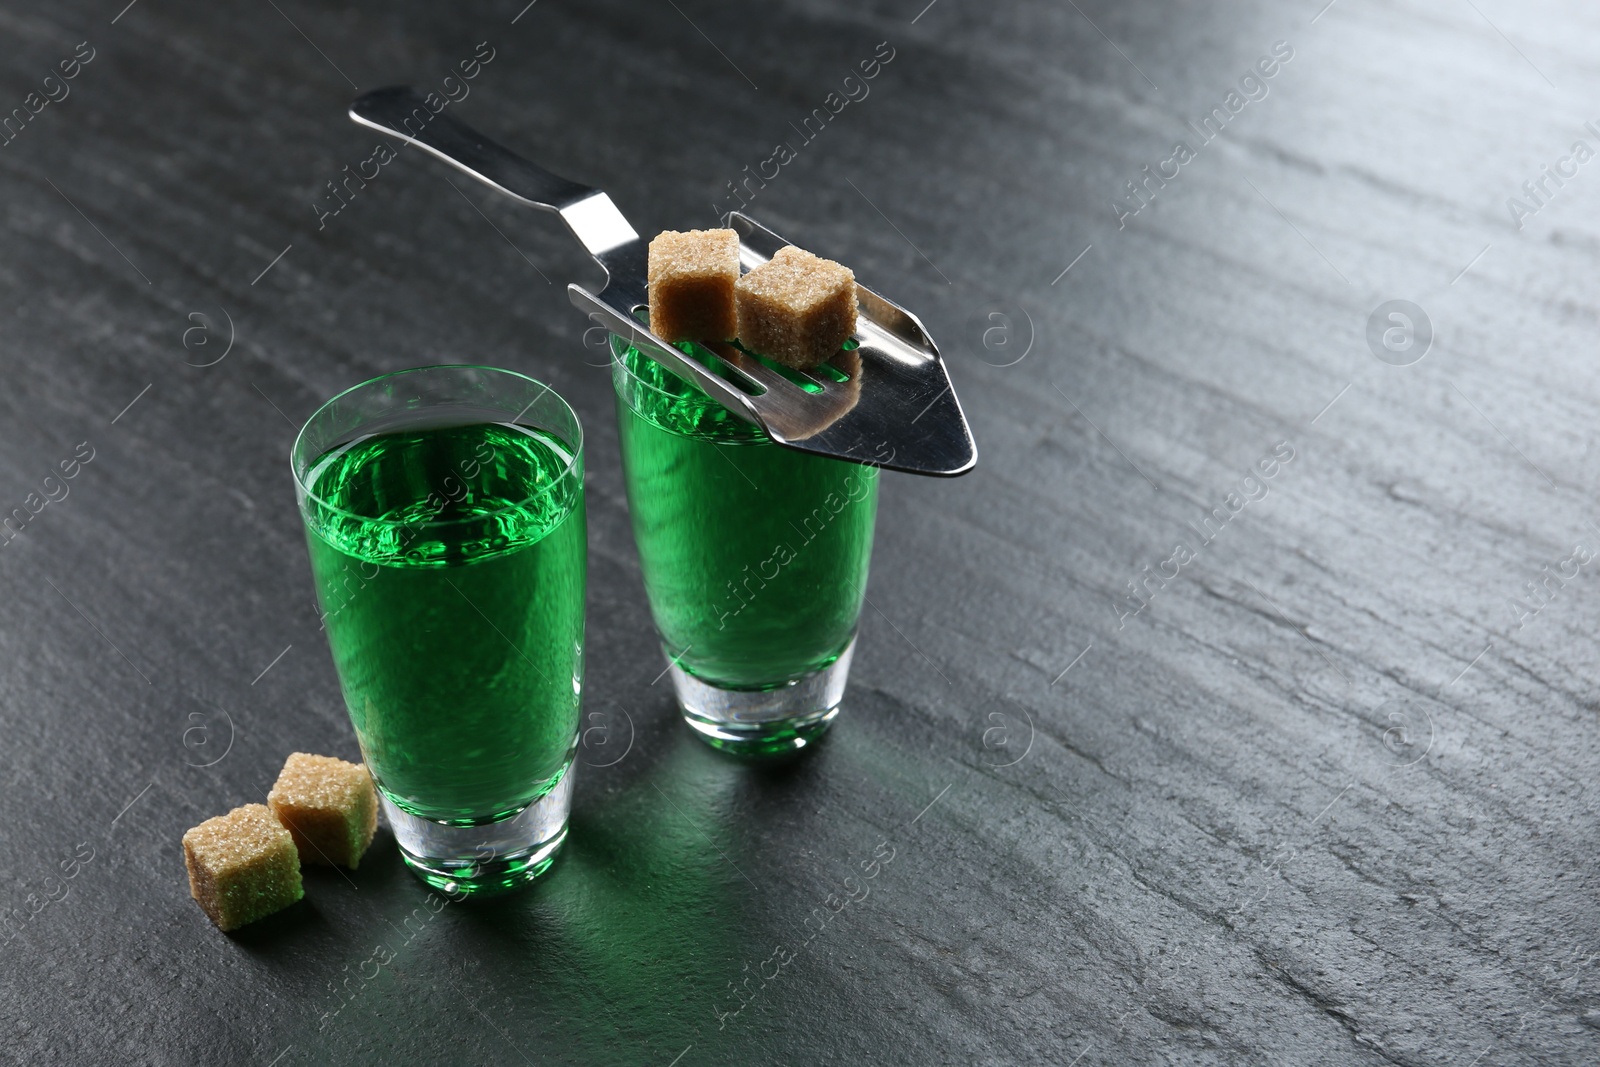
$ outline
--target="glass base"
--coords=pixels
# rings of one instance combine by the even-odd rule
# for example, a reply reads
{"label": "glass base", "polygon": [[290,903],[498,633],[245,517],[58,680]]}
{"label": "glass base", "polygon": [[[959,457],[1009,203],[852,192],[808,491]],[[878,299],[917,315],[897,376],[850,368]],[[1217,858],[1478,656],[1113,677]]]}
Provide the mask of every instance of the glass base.
{"label": "glass base", "polygon": [[569,763],[557,784],[548,793],[512,817],[478,825],[455,826],[407,814],[379,790],[381,806],[399,846],[403,860],[422,881],[452,896],[463,894],[486,895],[523,886],[542,874],[550,865],[566,837],[574,767]]}
{"label": "glass base", "polygon": [[837,716],[847,680],[855,642],[854,637],[831,665],[773,689],[755,690],[722,688],[693,676],[669,659],[669,670],[684,719],[706,743],[720,750],[751,756],[767,756],[795,752],[817,741]]}

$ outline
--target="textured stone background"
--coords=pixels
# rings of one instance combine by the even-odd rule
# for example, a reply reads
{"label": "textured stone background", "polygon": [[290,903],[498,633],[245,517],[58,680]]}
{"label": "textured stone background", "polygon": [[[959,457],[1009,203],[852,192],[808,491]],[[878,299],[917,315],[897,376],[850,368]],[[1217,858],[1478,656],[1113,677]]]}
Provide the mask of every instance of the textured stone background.
{"label": "textured stone background", "polygon": [[[0,551],[1,1024],[17,1062],[1589,1064],[1597,1061],[1596,162],[1547,184],[1519,230],[1506,201],[1596,135],[1600,17],[1590,4],[10,0],[0,7],[0,110],[13,108],[87,40],[94,58],[0,150],[0,513],[23,506],[83,441],[94,458]],[[869,604],[845,713],[821,750],[791,766],[759,771],[715,755],[676,722],[660,671],[623,502],[604,357],[561,290],[594,269],[550,218],[514,207],[408,150],[319,230],[317,204],[379,138],[344,117],[354,91],[405,80],[433,88],[483,41],[495,52],[456,113],[551,167],[608,189],[641,231],[712,223],[729,182],[887,41],[895,56],[750,210],[920,313],[941,342],[982,450],[979,470],[955,482],[886,476]],[[355,877],[312,871],[304,904],[233,938],[220,936],[188,899],[178,838],[210,814],[261,797],[290,749],[357,754],[314,609],[286,457],[295,426],[330,394],[383,371],[427,362],[484,361],[552,383],[584,418],[591,532],[588,723],[572,838],[557,867],[529,892],[438,912],[383,839]],[[1204,145],[1189,126],[1280,41],[1293,50],[1230,122]],[[1187,140],[1194,156],[1134,215],[1116,195]],[[1392,299],[1421,306],[1394,350],[1368,344],[1373,311]]]}

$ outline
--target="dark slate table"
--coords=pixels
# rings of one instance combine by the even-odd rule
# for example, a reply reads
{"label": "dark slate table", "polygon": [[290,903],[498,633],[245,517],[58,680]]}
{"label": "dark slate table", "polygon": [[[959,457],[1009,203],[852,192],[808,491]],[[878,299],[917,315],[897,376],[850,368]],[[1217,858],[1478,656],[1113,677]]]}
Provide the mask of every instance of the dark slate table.
{"label": "dark slate table", "polygon": [[[4,774],[4,1057],[16,1063],[1048,1064],[1591,1064],[1600,1060],[1597,849],[1596,324],[1600,15],[1582,3],[1021,3],[925,2],[332,4],[300,0],[19,0],[5,5],[0,458]],[[465,95],[455,113],[565,172],[608,189],[641,230],[711,224],[749,173],[750,211],[920,312],[944,348],[983,454],[960,481],[886,477],[872,580],[846,712],[818,751],[785,767],[752,768],[706,750],[674,717],[627,524],[605,359],[562,289],[594,271],[552,218],[518,209],[409,149],[361,185],[379,139],[343,116],[356,90],[402,81]],[[295,427],[327,396],[381,371],[460,359],[514,367],[554,384],[587,421],[591,586],[586,734],[569,846],[541,884],[510,899],[439,907],[382,838],[356,875],[310,870],[303,905],[227,938],[188,899],[178,838],[193,823],[262,796],[289,750],[357,755],[318,622],[286,457]]]}

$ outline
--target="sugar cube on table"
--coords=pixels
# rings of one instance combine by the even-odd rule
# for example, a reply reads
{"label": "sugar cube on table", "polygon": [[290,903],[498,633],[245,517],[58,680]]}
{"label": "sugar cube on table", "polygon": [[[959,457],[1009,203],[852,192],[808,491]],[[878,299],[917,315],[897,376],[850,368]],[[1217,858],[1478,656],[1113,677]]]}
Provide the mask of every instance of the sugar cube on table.
{"label": "sugar cube on table", "polygon": [[377,798],[372,779],[365,766],[335,758],[295,752],[289,756],[267,798],[272,814],[290,831],[302,863],[311,864],[342,865],[354,870],[373,838],[377,820]]}
{"label": "sugar cube on table", "polygon": [[280,910],[303,898],[299,858],[291,835],[265,805],[251,804],[236,808],[228,814],[209,819],[185,833],[182,840],[191,892],[198,904],[221,930],[230,931]]}
{"label": "sugar cube on table", "polygon": [[651,241],[648,251],[647,280],[651,330],[666,341],[728,341],[736,337],[737,323],[733,290],[739,275],[739,238],[732,228],[684,231],[664,231]]}
{"label": "sugar cube on table", "polygon": [[738,338],[744,348],[796,369],[809,369],[831,358],[856,330],[857,298],[853,272],[846,267],[793,246],[783,247],[767,262],[739,278],[735,288]]}

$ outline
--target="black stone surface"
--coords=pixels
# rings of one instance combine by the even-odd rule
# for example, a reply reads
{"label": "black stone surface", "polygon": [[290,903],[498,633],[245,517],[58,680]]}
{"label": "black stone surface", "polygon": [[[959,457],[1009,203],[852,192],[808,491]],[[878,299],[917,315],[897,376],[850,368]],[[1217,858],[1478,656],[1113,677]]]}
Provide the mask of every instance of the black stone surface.
{"label": "black stone surface", "polygon": [[[0,146],[0,514],[25,509],[0,548],[0,796],[5,800],[0,1058],[19,1063],[1048,1064],[1588,1064],[1600,1061],[1596,849],[1597,691],[1595,441],[1599,163],[1570,158],[1574,141],[1599,151],[1600,14],[1580,2],[1005,2],[622,3],[23,0],[0,5],[0,114],[56,94]],[[944,348],[982,450],[979,470],[955,482],[886,477],[875,562],[847,710],[820,751],[784,768],[754,769],[711,753],[674,719],[624,512],[608,377],[562,287],[593,271],[552,218],[520,210],[407,150],[335,214],[328,183],[371,156],[379,138],[343,117],[354,91],[403,80],[433,89],[483,42],[493,51],[458,114],[562,172],[608,189],[641,230],[709,224],[781,141],[800,145],[749,210],[919,312]],[[539,886],[501,902],[435,907],[383,838],[356,875],[310,870],[303,904],[229,938],[188,900],[178,839],[187,826],[263,795],[289,750],[357,754],[317,619],[286,458],[294,427],[333,392],[392,368],[480,360],[535,374],[571,400],[589,427],[589,727],[568,849]],[[894,57],[807,143],[799,127],[883,41]],[[1389,300],[1419,304],[1433,335],[1382,338]],[[1228,94],[1277,41],[1287,59],[1228,111]],[[90,458],[39,512],[50,474],[82,444]],[[68,83],[44,80],[86,40],[92,57]],[[1152,199],[1113,204],[1148,164]],[[1228,121],[1209,144],[1192,128],[1216,106]]]}

